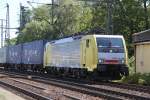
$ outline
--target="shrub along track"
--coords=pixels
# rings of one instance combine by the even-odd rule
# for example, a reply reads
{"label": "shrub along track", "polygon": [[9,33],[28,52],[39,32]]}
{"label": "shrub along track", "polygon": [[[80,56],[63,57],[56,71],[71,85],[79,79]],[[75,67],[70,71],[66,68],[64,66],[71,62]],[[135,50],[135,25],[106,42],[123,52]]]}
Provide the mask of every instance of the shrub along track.
{"label": "shrub along track", "polygon": [[[95,96],[107,99],[139,99],[139,100],[144,99],[150,99],[150,94],[148,90],[149,90],[149,87],[146,88],[146,87],[139,86],[139,88],[136,84],[136,87],[133,88],[133,85],[127,84],[116,83],[108,82],[91,82],[80,80],[82,81],[77,80],[64,78],[65,79],[55,78],[50,78],[52,77],[47,78],[33,75],[30,76],[30,78],[27,78],[27,75],[23,74],[22,75],[18,73],[11,73],[7,73],[9,75],[11,74],[11,76],[14,75],[16,77],[20,77],[20,76],[24,79],[26,79],[34,81],[41,83],[52,85],[59,87],[65,88],[74,91],[76,91],[93,96]],[[72,98],[77,99],[77,98],[72,97]],[[68,96],[66,93],[66,97]],[[6,71],[5,73],[6,75]],[[70,97],[71,99],[71,96]]]}

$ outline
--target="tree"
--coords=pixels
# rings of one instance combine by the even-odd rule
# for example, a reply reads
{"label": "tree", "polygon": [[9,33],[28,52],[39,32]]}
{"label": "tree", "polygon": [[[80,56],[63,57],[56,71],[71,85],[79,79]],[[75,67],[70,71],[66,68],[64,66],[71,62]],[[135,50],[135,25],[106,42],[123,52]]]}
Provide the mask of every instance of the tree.
{"label": "tree", "polygon": [[22,29],[22,32],[18,35],[18,39],[17,43],[21,43],[30,41],[38,39],[54,39],[71,34],[84,30],[91,27],[91,22],[93,15],[92,17],[92,12],[91,8],[87,7],[83,7],[83,5],[75,5],[75,2],[72,0],[61,0],[61,3],[60,1],[59,6],[55,6],[53,9],[54,14],[53,19],[54,23],[52,23],[52,16],[50,16],[51,14],[51,7],[49,6],[41,6],[32,10],[32,16],[30,16],[31,20],[31,21],[26,24],[24,29]]}
{"label": "tree", "polygon": [[[22,33],[19,34],[17,40],[18,38],[17,43],[21,43],[31,41],[38,39],[50,39],[50,40],[59,38],[60,37],[64,36],[89,29],[96,27],[101,27],[105,29],[106,29],[107,21],[107,5],[105,1],[100,3],[99,2],[99,1],[95,3],[92,3],[92,5],[86,5],[82,2],[77,3],[77,1],[75,0],[60,0],[57,6],[55,5],[54,4],[53,11],[53,16],[51,16],[52,12],[51,13],[52,10],[51,6],[44,6],[44,5],[34,9],[31,11],[30,20],[25,26],[22,30]],[[144,0],[114,0],[113,4],[112,5],[113,11],[112,15],[113,23],[113,33],[116,34],[124,35],[125,38],[128,45],[127,45],[129,49],[129,53],[132,54],[133,49],[131,47],[132,39],[132,35],[133,33],[141,31],[146,29],[150,27],[148,24],[150,21],[150,7],[146,5],[146,13],[145,10]],[[52,20],[53,18],[53,22],[52,24]],[[148,0],[147,3],[148,5]]]}

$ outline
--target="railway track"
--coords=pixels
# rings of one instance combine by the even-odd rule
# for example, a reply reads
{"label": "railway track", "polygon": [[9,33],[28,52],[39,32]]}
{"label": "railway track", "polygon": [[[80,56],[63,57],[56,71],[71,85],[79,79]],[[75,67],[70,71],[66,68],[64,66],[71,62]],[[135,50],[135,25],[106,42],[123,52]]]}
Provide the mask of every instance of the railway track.
{"label": "railway track", "polygon": [[0,80],[0,84],[10,88],[24,94],[33,98],[33,99],[42,100],[51,100],[51,98],[47,97],[33,91],[20,87],[19,87],[14,84],[8,83],[10,82],[6,81],[2,80],[4,81]]}
{"label": "railway track", "polygon": [[104,85],[107,86],[105,85],[110,86],[120,88],[131,90],[137,91],[141,92],[148,93],[150,94],[150,86],[145,86],[133,84],[122,83],[114,82],[95,82],[100,85]]}
{"label": "railway track", "polygon": [[[127,92],[123,92],[114,90],[106,89],[110,87],[104,88],[100,86],[95,87],[92,85],[83,84],[71,82],[58,80],[53,79],[49,80],[51,79],[47,79],[41,80],[37,79],[36,81],[38,81],[53,85],[58,85],[56,86],[64,87],[69,89],[78,91],[91,95],[95,96],[99,96],[103,98],[110,99],[119,99],[117,100],[124,99],[141,99],[139,100],[144,99],[150,99],[150,97],[146,97],[145,95],[145,97],[141,95],[139,96],[140,95],[131,94]],[[49,81],[44,81],[47,80]],[[148,93],[147,96],[149,95]]]}
{"label": "railway track", "polygon": [[[46,84],[42,82],[32,81],[34,80],[30,79],[30,76],[25,76],[13,73],[9,73],[3,72],[5,73],[0,72],[0,84],[6,86],[8,88],[12,88],[10,89],[15,90],[17,91],[33,98],[33,99],[44,100],[79,100],[82,98],[78,97],[75,96],[71,94],[73,93],[69,93],[65,92],[64,93],[60,92],[57,91],[58,95],[56,95],[48,93],[47,89],[49,86],[49,84],[46,85]],[[56,87],[51,87],[54,88]],[[41,96],[43,97],[38,97]],[[18,85],[19,83],[19,87]],[[38,95],[40,96],[37,96]]]}
{"label": "railway track", "polygon": [[[108,99],[118,99],[116,100],[125,99],[136,99],[140,100],[143,99],[147,100],[150,99],[149,92],[150,91],[145,91],[150,89],[149,88],[148,86],[147,90],[146,87],[139,86],[139,90],[138,88],[137,90],[138,86],[134,87],[134,88],[132,87],[133,85],[126,84],[124,85],[120,83],[115,83],[107,82],[109,83],[103,82],[94,84],[89,82],[81,83],[64,80],[51,78],[46,78],[35,76],[34,75],[29,78],[28,79],[26,75],[20,75],[19,73],[19,78],[21,76],[23,78],[38,82],[40,82],[46,84],[52,85],[64,88],[71,90],[80,92],[86,94],[103,98]],[[80,99],[78,98],[70,97],[67,98],[74,98],[76,100]],[[15,76],[18,76],[18,75],[15,74]],[[69,95],[65,95],[66,97]]]}

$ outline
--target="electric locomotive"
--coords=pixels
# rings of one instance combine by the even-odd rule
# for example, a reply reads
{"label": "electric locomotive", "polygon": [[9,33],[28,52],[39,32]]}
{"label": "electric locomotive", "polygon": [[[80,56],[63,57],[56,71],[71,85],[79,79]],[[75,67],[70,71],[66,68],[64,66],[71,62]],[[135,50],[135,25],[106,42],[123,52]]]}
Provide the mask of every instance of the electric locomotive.
{"label": "electric locomotive", "polygon": [[119,79],[123,76],[127,76],[129,73],[128,68],[127,55],[127,51],[125,41],[122,35],[97,35],[93,34],[91,35],[79,35],[61,39],[49,42],[45,45],[44,52],[44,67],[48,73],[61,74],[66,75],[70,75],[78,77],[92,76],[93,78],[112,79]]}

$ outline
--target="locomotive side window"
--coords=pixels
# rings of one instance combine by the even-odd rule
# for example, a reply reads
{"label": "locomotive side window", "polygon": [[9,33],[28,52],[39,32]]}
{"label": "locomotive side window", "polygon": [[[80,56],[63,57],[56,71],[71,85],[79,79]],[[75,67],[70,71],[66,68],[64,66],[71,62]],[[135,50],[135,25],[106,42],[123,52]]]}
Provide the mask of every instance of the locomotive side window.
{"label": "locomotive side window", "polygon": [[87,39],[86,42],[86,47],[89,48],[89,39]]}

